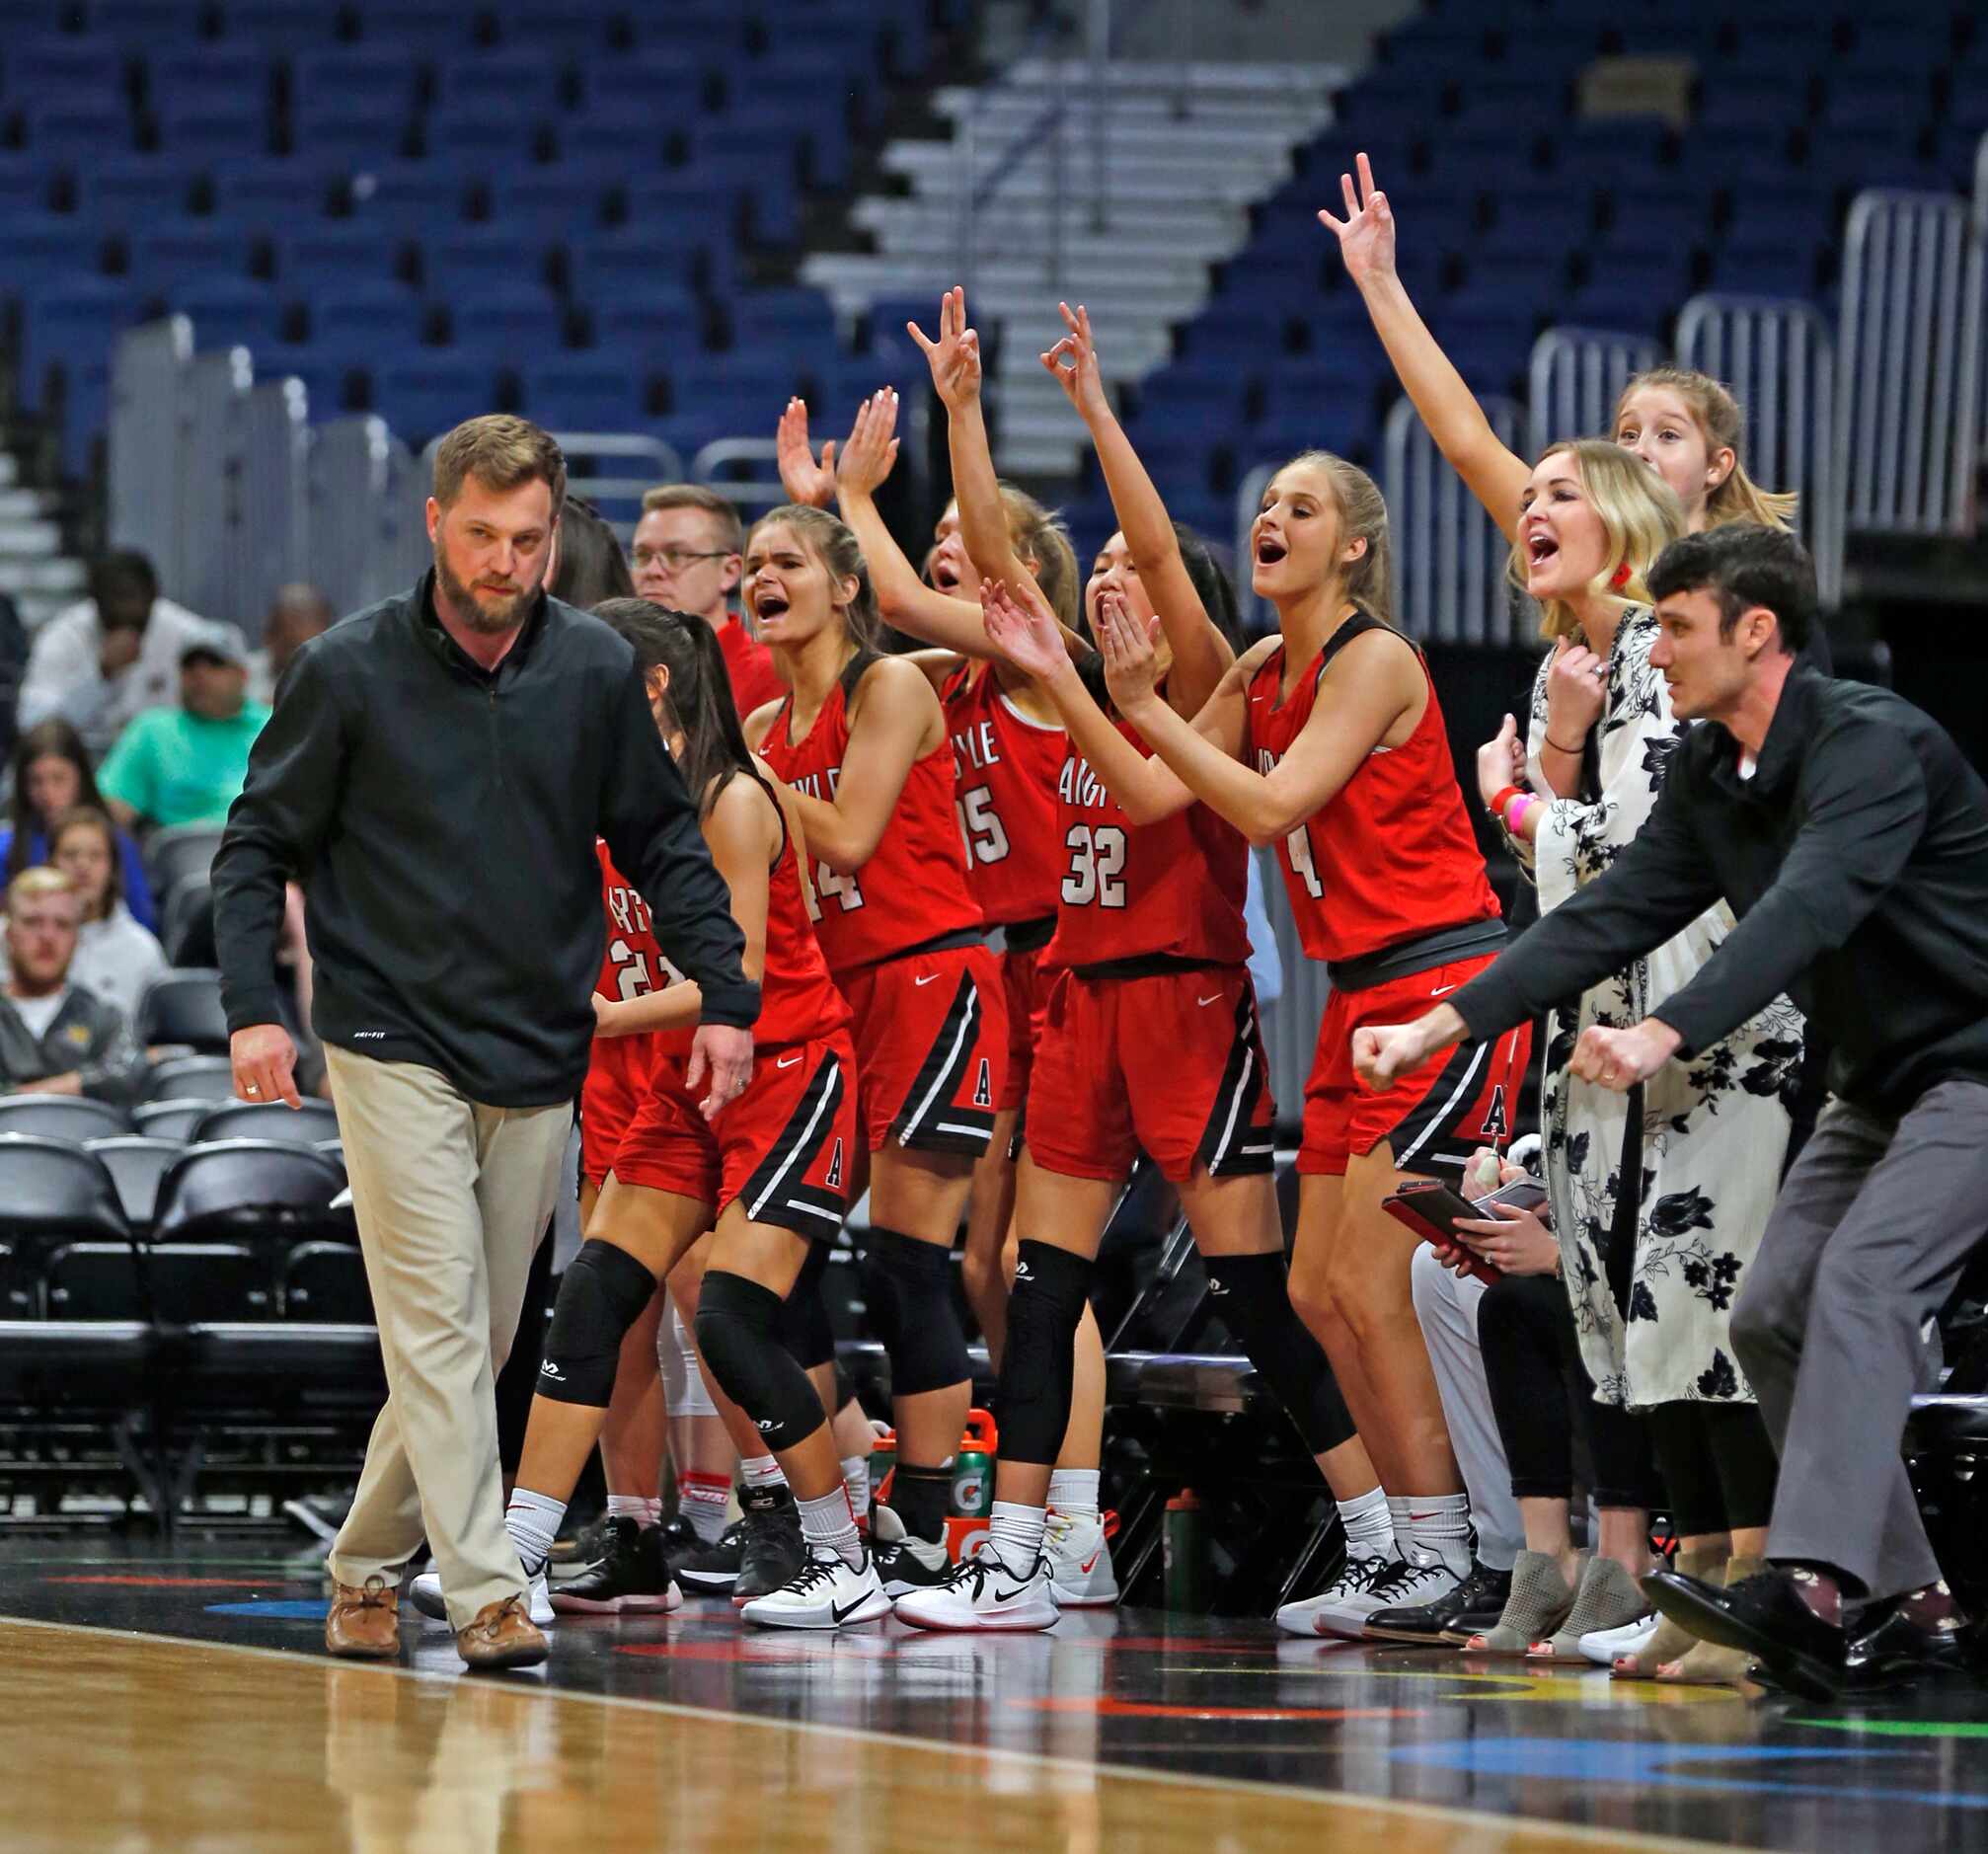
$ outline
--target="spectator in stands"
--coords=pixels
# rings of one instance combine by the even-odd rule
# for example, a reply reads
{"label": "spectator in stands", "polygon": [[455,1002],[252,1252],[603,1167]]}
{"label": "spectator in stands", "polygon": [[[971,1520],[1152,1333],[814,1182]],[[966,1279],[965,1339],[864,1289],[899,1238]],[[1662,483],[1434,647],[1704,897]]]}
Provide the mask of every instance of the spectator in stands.
{"label": "spectator in stands", "polygon": [[76,953],[70,968],[71,978],[122,1012],[128,1022],[136,1023],[138,1003],[148,985],[169,967],[158,938],[134,920],[120,892],[116,829],[109,814],[95,806],[81,806],[62,814],[50,834],[52,864],[70,879],[79,903],[80,919]]}
{"label": "spectator in stands", "polygon": [[[26,730],[55,716],[74,724],[92,752],[101,755],[134,718],[148,710],[174,704],[181,654],[189,640],[212,630],[212,624],[160,595],[155,571],[143,553],[120,550],[97,560],[90,573],[90,597],[54,616],[35,636],[19,703],[19,725]],[[247,649],[237,629],[226,626],[238,649]]]}
{"label": "spectator in stands", "polygon": [[675,483],[651,489],[644,497],[643,513],[634,533],[633,566],[637,594],[668,607],[702,616],[715,628],[724,652],[736,706],[741,717],[787,694],[773,667],[771,653],[754,638],[730,604],[742,572],[743,527],[732,502],[706,486]]}
{"label": "spectator in stands", "polygon": [[135,1100],[146,1064],[123,1013],[70,976],[78,939],[80,903],[71,879],[57,869],[34,868],[13,880],[6,891],[9,974],[0,1003],[0,1088],[8,1092],[84,1096],[122,1104]]}
{"label": "spectator in stands", "polygon": [[181,657],[181,701],[177,707],[149,711],[132,720],[103,764],[101,784],[112,812],[128,827],[140,821],[158,827],[222,822],[245,781],[251,747],[268,719],[271,710],[247,698],[250,659],[238,634],[228,627],[209,627],[184,642]]}
{"label": "spectator in stands", "polygon": [[250,654],[249,700],[266,707],[273,704],[275,686],[299,647],[334,624],[337,615],[328,598],[315,586],[306,582],[293,582],[278,588],[265,621],[263,647]]}
{"label": "spectator in stands", "polygon": [[555,534],[547,584],[550,594],[571,605],[589,610],[608,598],[634,596],[634,584],[618,536],[592,505],[580,499],[569,499]]}
{"label": "spectator in stands", "polygon": [[[11,763],[11,796],[7,822],[0,829],[0,880],[10,881],[30,868],[51,861],[49,829],[54,820],[79,806],[106,809],[84,741],[72,723],[52,718],[27,730],[17,741]],[[155,930],[158,918],[139,847],[128,832],[118,831],[119,881],[126,905],[139,925]]]}

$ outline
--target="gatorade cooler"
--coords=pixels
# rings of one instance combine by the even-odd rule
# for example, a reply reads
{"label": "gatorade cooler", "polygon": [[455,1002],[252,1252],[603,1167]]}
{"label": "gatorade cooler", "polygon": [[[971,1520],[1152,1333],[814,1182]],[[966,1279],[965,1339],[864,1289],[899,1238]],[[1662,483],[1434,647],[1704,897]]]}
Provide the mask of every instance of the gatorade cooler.
{"label": "gatorade cooler", "polygon": [[998,1449],[998,1432],[989,1411],[972,1409],[956,1458],[952,1500],[953,1511],[947,1522],[947,1540],[950,1558],[957,1564],[963,1557],[971,1556],[987,1533],[993,1501],[993,1471]]}

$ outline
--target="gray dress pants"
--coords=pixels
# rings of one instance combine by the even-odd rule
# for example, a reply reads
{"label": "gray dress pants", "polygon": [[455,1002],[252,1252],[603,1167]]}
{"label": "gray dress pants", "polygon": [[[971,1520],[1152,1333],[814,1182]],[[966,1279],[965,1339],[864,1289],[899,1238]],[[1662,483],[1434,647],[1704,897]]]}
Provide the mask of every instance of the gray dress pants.
{"label": "gray dress pants", "polygon": [[1904,1426],[1926,1368],[1925,1322],[1941,1308],[1988,1224],[1988,1085],[1955,1079],[1933,1086],[1896,1121],[1832,1098],[1785,1183],[1734,1311],[1730,1334],[1782,1461],[1767,1552],[1771,1559],[1832,1565],[1859,1581],[1873,1599],[1919,1589],[1940,1577],[1899,1451]]}

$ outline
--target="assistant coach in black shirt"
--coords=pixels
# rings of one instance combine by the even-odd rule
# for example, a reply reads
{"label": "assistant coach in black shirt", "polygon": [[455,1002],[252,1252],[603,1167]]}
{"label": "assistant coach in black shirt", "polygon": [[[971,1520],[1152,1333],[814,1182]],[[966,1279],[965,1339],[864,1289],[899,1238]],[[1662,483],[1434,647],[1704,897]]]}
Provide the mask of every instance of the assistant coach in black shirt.
{"label": "assistant coach in black shirt", "polygon": [[1696,977],[1638,1026],[1585,1031],[1571,1064],[1582,1077],[1625,1091],[1671,1059],[1688,1061],[1784,990],[1832,1049],[1829,1104],[1786,1182],[1732,1316],[1732,1339],[1782,1457],[1765,1573],[1723,1592],[1668,1573],[1649,1583],[1658,1604],[1697,1633],[1755,1653],[1804,1692],[1826,1695],[1843,1680],[1845,1599],[1897,1597],[1928,1650],[1950,1647],[1957,1630],[1898,1449],[1924,1360],[1922,1326],[1943,1304],[1988,1221],[1988,789],[1934,721],[1891,693],[1795,664],[1814,615],[1813,572],[1791,536],[1733,525],[1672,544],[1648,576],[1662,632],[1650,660],[1666,674],[1676,715],[1702,723],[1681,742],[1650,819],[1610,869],[1521,938],[1491,968],[1415,1024],[1358,1033],[1353,1058],[1363,1077],[1380,1080],[1455,1040],[1489,1038],[1653,948],[1723,896],[1739,923]]}
{"label": "assistant coach in black shirt", "polygon": [[304,647],[287,671],[215,861],[216,930],[238,1093],[295,1104],[293,1044],[279,1024],[271,975],[286,878],[302,881],[316,979],[313,1025],[325,1044],[389,1385],[354,1504],[329,1560],[336,1584],[326,1643],[338,1655],[396,1655],[399,1572],[426,1532],[463,1658],[474,1665],[521,1665],[544,1657],[546,1642],[526,1617],[530,1578],[504,1528],[492,1383],[510,1347],[533,1249],[549,1218],[595,1019],[590,994],[604,949],[596,836],[650,903],[658,944],[702,991],[691,1084],[708,1079],[707,1115],[746,1086],[759,992],[743,975],[743,942],[677,769],[662,746],[629,647],[606,626],[542,591],[565,490],[565,462],[550,436],[520,419],[491,415],[456,427],[438,447],[427,516],[435,567],[413,590],[354,615]]}

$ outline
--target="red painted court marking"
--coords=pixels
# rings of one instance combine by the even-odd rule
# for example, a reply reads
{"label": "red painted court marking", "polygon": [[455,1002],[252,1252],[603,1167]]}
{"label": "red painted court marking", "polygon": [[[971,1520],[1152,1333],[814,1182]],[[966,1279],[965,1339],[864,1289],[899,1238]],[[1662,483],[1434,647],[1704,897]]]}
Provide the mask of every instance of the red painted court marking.
{"label": "red painted court marking", "polygon": [[98,1585],[141,1587],[216,1588],[287,1587],[294,1580],[279,1579],[174,1577],[104,1574],[44,1577],[42,1583],[65,1585]]}
{"label": "red painted court marking", "polygon": [[1033,1710],[1093,1714],[1111,1717],[1193,1719],[1233,1721],[1338,1721],[1376,1719],[1395,1720],[1424,1717],[1426,1709],[1357,1708],[1332,1708],[1217,1707],[1119,1700],[1109,1698],[1058,1697],[1038,1699],[1014,1699],[1008,1704]]}

